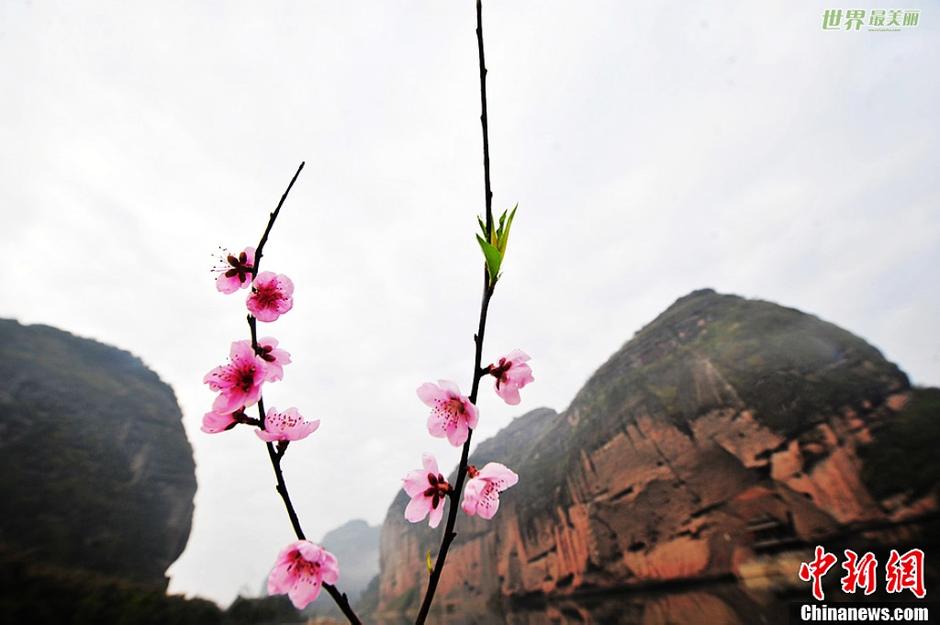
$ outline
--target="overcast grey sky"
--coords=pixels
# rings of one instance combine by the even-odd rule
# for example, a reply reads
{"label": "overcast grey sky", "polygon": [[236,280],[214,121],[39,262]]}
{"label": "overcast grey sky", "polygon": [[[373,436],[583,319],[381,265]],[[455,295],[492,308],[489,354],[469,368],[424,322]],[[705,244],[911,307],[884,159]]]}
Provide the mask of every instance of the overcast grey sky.
{"label": "overcast grey sky", "polygon": [[[2,316],[53,325],[132,350],[176,389],[199,467],[196,512],[188,550],[170,570],[173,590],[229,602],[241,587],[257,591],[279,549],[292,538],[261,443],[245,428],[212,437],[199,432],[200,418],[213,399],[200,378],[225,359],[230,341],[245,338],[243,297],[216,293],[209,271],[217,245],[239,248],[257,241],[267,216],[300,160],[308,161],[271,237],[263,265],[294,278],[296,308],[269,329],[295,357],[282,382],[268,388],[267,401],[323,420],[319,432],[289,450],[285,471],[307,533],[315,538],[352,517],[380,523],[406,472],[431,450],[445,467],[456,463],[458,451],[426,434],[426,411],[413,392],[420,383],[442,377],[469,384],[482,259],[472,236],[482,200],[478,81],[472,1],[338,2],[2,2],[0,7],[0,203],[4,250]],[[485,8],[495,206],[520,205],[502,282],[492,305],[486,352],[491,358],[518,346],[532,354],[536,380],[515,409],[484,392],[478,441],[487,438],[518,414],[544,404],[562,410],[593,370],[639,328],[687,291],[704,286],[792,305],[834,322],[872,341],[921,384],[940,385],[940,301],[935,270],[940,267],[939,16],[936,3],[908,0],[903,8],[921,9],[921,25],[898,32],[822,32],[823,8],[893,8],[876,2],[843,7],[834,2],[565,2],[493,0]]]}

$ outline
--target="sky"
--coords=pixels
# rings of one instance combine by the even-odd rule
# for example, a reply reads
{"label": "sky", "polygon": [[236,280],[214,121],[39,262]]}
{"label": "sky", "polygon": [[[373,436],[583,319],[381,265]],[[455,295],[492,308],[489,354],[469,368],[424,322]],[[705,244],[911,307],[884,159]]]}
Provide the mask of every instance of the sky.
{"label": "sky", "polygon": [[[247,428],[210,436],[198,430],[214,395],[201,383],[204,373],[226,360],[230,341],[246,338],[244,296],[217,293],[211,272],[220,246],[237,250],[254,244],[298,163],[307,161],[265,248],[263,268],[287,274],[295,283],[295,308],[260,334],[276,336],[294,358],[282,381],[267,388],[265,403],[321,419],[320,431],[287,451],[284,470],[307,534],[315,539],[353,517],[380,524],[405,475],[430,450],[444,467],[456,465],[460,451],[429,435],[415,390],[422,382],[448,378],[469,389],[483,259],[473,237],[483,198],[475,12],[470,0],[323,2],[2,1],[0,7],[0,226],[4,256],[0,316],[52,325],[132,351],[176,390],[197,463],[198,488],[192,533],[186,551],[169,570],[171,591],[228,602],[238,593],[257,593],[278,551],[293,537],[262,445]],[[484,385],[477,442],[493,435],[514,417],[541,405],[563,410],[596,367],[677,298],[701,286],[777,302],[819,315],[871,341],[921,385],[940,385],[940,291],[935,287],[940,258],[940,14],[935,3],[910,0],[903,7],[921,10],[920,25],[897,32],[822,31],[823,9],[894,7],[776,0],[758,3],[492,0],[484,8],[494,206],[519,206],[503,274],[490,310],[484,357],[489,361],[517,347],[529,352],[536,379],[517,408],[506,406]]]}

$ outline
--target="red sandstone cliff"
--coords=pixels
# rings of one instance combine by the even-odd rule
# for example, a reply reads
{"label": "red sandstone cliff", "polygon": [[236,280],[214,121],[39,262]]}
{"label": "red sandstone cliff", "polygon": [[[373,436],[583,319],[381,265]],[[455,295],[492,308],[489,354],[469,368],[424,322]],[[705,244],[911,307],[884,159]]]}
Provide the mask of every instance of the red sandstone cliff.
{"label": "red sandstone cliff", "polygon": [[[880,432],[905,416],[912,393],[905,375],[865,341],[814,317],[769,303],[700,291],[683,298],[641,331],[598,370],[563,414],[543,408],[521,417],[492,439],[481,444],[470,460],[478,465],[498,459],[517,469],[521,483],[504,497],[497,517],[489,522],[461,515],[437,598],[439,609],[481,607],[494,598],[543,594],[555,597],[590,590],[736,573],[759,552],[813,541],[871,523],[886,522],[937,509],[936,489],[881,482],[865,466],[878,466]],[[400,495],[391,507],[381,534],[380,612],[414,607],[425,585],[424,553],[436,550],[439,532],[404,521],[405,496]]]}

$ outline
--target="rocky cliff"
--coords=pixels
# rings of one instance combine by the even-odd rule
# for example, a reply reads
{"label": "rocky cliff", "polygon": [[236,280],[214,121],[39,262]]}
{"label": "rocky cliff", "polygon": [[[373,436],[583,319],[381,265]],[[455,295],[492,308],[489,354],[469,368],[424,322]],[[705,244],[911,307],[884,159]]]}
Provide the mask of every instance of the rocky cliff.
{"label": "rocky cliff", "polygon": [[21,560],[116,577],[130,581],[165,586],[164,570],[181,554],[189,535],[196,486],[192,451],[181,424],[181,413],[172,390],[138,359],[124,351],[43,325],[24,326],[13,320],[0,320],[0,475],[0,494],[5,512],[0,518],[0,553],[11,562]]}
{"label": "rocky cliff", "polygon": [[[480,607],[498,597],[562,596],[587,591],[735,574],[756,555],[877,523],[889,523],[937,508],[937,462],[931,451],[939,443],[940,397],[935,390],[912,390],[905,374],[862,339],[816,317],[774,304],[701,290],[682,298],[638,333],[598,369],[562,414],[543,408],[519,418],[493,438],[480,444],[470,461],[478,466],[496,458],[518,471],[521,482],[506,495],[496,518],[491,523],[462,515],[438,593],[439,609]],[[425,586],[424,553],[437,548],[440,532],[404,521],[405,495],[399,492],[381,529],[379,611],[413,610]],[[928,475],[913,481],[895,466],[899,453]]]}

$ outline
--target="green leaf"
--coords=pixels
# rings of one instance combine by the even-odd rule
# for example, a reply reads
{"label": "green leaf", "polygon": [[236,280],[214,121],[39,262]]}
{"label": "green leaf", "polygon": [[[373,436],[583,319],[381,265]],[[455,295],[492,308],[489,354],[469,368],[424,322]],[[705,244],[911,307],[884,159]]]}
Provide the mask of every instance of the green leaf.
{"label": "green leaf", "polygon": [[428,550],[426,556],[426,564],[429,575],[432,572],[434,567],[433,564],[431,556],[431,552],[432,551]]}
{"label": "green leaf", "polygon": [[483,236],[486,237],[486,227],[484,222],[480,216],[476,216]]}
{"label": "green leaf", "polygon": [[478,242],[485,256],[487,267],[490,277],[491,283],[495,283],[498,278],[502,257],[497,247],[487,242],[481,237],[477,235]]}
{"label": "green leaf", "polygon": [[[500,223],[501,223],[500,234],[497,245],[499,251],[501,256],[504,256],[507,247],[509,236],[511,226],[518,207],[518,202],[509,214],[505,224],[505,229],[502,228],[503,219],[501,216]],[[504,212],[502,217],[506,217],[506,212]]]}

